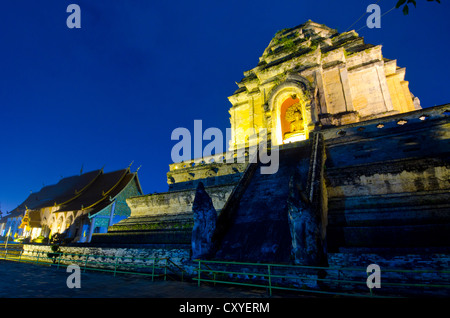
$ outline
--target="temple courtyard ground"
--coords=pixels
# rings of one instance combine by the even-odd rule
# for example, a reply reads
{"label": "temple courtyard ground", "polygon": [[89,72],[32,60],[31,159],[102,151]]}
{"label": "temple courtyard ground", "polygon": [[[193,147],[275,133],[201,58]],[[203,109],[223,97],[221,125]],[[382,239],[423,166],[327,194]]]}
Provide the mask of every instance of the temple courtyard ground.
{"label": "temple courtyard ground", "polygon": [[[77,311],[88,307],[91,314],[99,314],[114,313],[116,309],[133,307],[133,312],[150,308],[163,310],[167,314],[184,314],[182,310],[193,309],[195,315],[215,317],[224,314],[248,313],[255,309],[260,314],[280,317],[285,314],[294,312],[300,308],[321,308],[321,311],[348,312],[349,308],[370,308],[373,313],[383,313],[385,309],[395,307],[413,311],[426,305],[418,299],[381,301],[372,299],[353,299],[337,297],[323,297],[278,291],[269,296],[267,290],[223,285],[210,286],[206,285],[199,286],[194,282],[187,282],[158,280],[152,281],[150,277],[135,275],[118,275],[114,277],[112,273],[92,272],[94,271],[81,272],[81,288],[67,288],[67,280],[70,275],[63,266],[58,269],[54,267],[0,260],[0,306],[13,306],[19,310],[25,310],[39,306],[55,312],[71,310]],[[446,305],[441,301],[431,303],[435,308]],[[207,307],[211,312],[205,312]]]}
{"label": "temple courtyard ground", "polygon": [[199,286],[194,282],[188,282],[156,280],[152,282],[151,277],[145,277],[138,275],[125,275],[121,274],[115,276],[111,273],[105,273],[89,271],[84,272],[81,270],[80,288],[68,288],[67,279],[73,272],[67,272],[65,267],[56,268],[54,267],[0,260],[0,298],[7,298],[269,298],[268,292],[263,289],[251,289],[228,286]]}

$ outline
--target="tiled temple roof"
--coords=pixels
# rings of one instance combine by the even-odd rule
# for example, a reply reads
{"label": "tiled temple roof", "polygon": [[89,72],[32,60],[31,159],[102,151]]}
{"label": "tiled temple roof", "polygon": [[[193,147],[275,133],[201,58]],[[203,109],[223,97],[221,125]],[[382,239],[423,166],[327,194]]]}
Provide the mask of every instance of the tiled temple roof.
{"label": "tiled temple roof", "polygon": [[62,212],[83,210],[87,210],[91,213],[97,212],[109,205],[112,202],[108,199],[116,197],[136,176],[136,181],[140,187],[137,177],[137,172],[131,173],[129,167],[125,169],[104,173],[103,169],[61,179],[57,184],[43,187],[39,192],[33,193],[21,204],[9,214],[2,218],[0,223],[5,223],[7,219],[12,217],[23,216],[27,209],[30,211],[37,211],[43,208],[50,207],[59,207],[54,212]]}
{"label": "tiled temple roof", "polygon": [[47,207],[54,206],[71,199],[84,190],[102,173],[102,170],[96,170],[81,175],[68,177],[62,179],[56,184],[43,187],[40,191],[30,194],[27,199],[4,218],[16,217],[24,214],[27,209],[32,210],[36,210]]}
{"label": "tiled temple roof", "polygon": [[[91,209],[95,207],[106,200],[110,203],[108,198],[114,197],[114,193],[116,194],[126,186],[131,179],[130,176],[132,175],[128,169],[120,170],[103,174],[98,177],[91,186],[78,197],[72,201],[60,207],[55,213],[60,212],[83,210]],[[121,182],[125,180],[128,180],[128,182]]]}

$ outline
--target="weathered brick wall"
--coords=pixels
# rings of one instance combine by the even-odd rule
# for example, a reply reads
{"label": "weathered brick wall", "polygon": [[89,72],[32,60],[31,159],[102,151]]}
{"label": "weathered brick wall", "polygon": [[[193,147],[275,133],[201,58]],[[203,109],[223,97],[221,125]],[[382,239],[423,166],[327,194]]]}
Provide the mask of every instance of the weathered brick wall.
{"label": "weathered brick wall", "polygon": [[[166,258],[192,274],[193,270],[193,266],[190,261],[190,249],[182,246],[178,247],[154,247],[156,248],[132,247],[123,248],[117,247],[70,246],[59,246],[59,252],[69,254],[77,254],[72,256],[65,256],[66,261],[62,263],[70,264],[72,259],[74,264],[83,265],[86,260],[86,256],[88,256],[89,266],[95,266],[95,261],[113,265],[117,262],[114,257],[124,257],[118,259],[117,264],[130,264],[141,265],[151,261],[148,259],[156,258],[161,260],[163,265]],[[41,252],[40,257],[52,252],[51,245],[24,244],[22,258],[27,259],[36,260],[37,255]]]}
{"label": "weathered brick wall", "polygon": [[328,247],[330,252],[336,252],[342,247],[418,247],[447,246],[450,238],[450,174],[448,156],[450,133],[447,111],[448,105],[442,106],[335,128],[322,131],[326,141],[327,157],[325,178],[327,183],[328,203]]}

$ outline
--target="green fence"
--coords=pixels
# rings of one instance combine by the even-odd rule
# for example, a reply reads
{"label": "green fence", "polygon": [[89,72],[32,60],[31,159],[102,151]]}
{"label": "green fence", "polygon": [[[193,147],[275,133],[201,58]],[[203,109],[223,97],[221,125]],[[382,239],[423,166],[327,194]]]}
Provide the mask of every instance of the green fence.
{"label": "green fence", "polygon": [[229,262],[206,260],[195,260],[193,264],[196,268],[193,274],[187,275],[186,271],[168,258],[147,258],[124,256],[114,256],[41,251],[30,251],[24,255],[21,244],[8,244],[7,249],[0,244],[0,259],[51,266],[58,268],[75,264],[79,266],[83,271],[95,271],[108,272],[114,274],[128,274],[148,276],[153,279],[191,280],[196,281],[199,287],[202,283],[215,284],[223,284],[267,289],[270,296],[276,291],[294,292],[296,294],[308,294],[330,296],[357,297],[389,297],[428,296],[432,297],[439,296],[450,297],[450,270],[421,269],[417,270],[381,268],[381,288],[368,288],[366,282],[368,275],[367,268],[322,267],[264,263]]}
{"label": "green fence", "polygon": [[414,296],[418,293],[422,296],[450,296],[450,270],[421,270],[389,269],[383,268],[381,272],[381,288],[368,288],[367,283],[368,274],[366,268],[323,267],[275,264],[196,260],[197,264],[197,277],[193,278],[199,285],[203,282],[214,284],[228,284],[267,289],[270,295],[276,290],[281,290],[309,294],[336,296],[381,298],[392,298]]}
{"label": "green fence", "polygon": [[109,272],[115,274],[128,274],[148,276],[153,280],[157,278],[165,280],[170,279],[183,281],[185,278],[185,271],[178,265],[168,258],[159,258],[120,256],[113,256],[93,254],[87,254],[41,251],[35,251],[24,254],[22,249],[11,246],[0,252],[0,259],[29,263],[40,265],[50,265],[57,268],[72,265],[78,265],[84,272],[88,270],[92,271]]}

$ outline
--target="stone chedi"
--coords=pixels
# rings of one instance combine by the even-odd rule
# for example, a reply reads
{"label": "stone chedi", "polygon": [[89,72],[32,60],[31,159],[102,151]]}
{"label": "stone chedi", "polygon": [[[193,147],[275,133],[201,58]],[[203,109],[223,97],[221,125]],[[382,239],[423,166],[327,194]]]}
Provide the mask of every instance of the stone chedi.
{"label": "stone chedi", "polygon": [[381,45],[369,45],[354,31],[340,33],[324,25],[309,21],[299,26],[279,31],[264,51],[256,67],[244,73],[244,78],[238,83],[239,87],[229,99],[233,106],[230,110],[232,134],[230,148],[242,148],[248,140],[248,133],[265,127],[270,133],[273,144],[278,145],[293,141],[308,139],[309,132],[314,130],[316,126],[342,125],[414,110],[419,106],[410,92],[405,77],[405,69],[397,66],[397,62],[383,57]]}
{"label": "stone chedi", "polygon": [[[422,109],[405,82],[405,69],[397,66],[397,62],[383,57],[380,45],[367,44],[355,31],[340,33],[326,26],[309,21],[296,27],[278,32],[265,50],[254,68],[246,72],[237,89],[229,98],[232,105],[229,111],[232,134],[228,152],[171,164],[167,176],[169,187],[167,192],[127,198],[131,216],[108,228],[108,234],[93,234],[93,243],[140,243],[190,250],[194,257],[207,257],[221,260],[310,264],[330,264],[333,253],[342,252],[351,253],[359,249],[374,253],[380,251],[399,251],[448,248],[450,228],[449,105]],[[261,162],[248,162],[248,147],[261,142],[258,132],[261,128],[266,130],[271,150],[278,149],[279,168],[272,174],[261,174]],[[231,155],[233,162],[223,160]],[[217,212],[215,223],[211,213]],[[212,222],[204,222],[207,214]]]}

